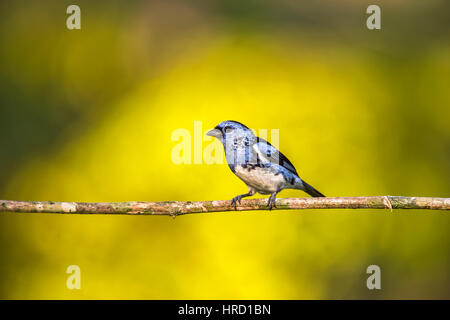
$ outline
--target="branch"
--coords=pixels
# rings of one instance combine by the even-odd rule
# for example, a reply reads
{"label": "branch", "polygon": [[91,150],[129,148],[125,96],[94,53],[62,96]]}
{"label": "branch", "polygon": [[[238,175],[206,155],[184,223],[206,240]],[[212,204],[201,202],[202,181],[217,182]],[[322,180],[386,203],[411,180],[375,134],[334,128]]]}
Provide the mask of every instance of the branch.
{"label": "branch", "polygon": [[[180,215],[197,213],[216,212],[235,211],[229,200],[207,201],[192,202],[188,201],[146,202],[94,203],[70,202],[32,201],[18,201],[0,200],[0,212],[45,213],[78,214],[116,214],[139,215],[169,215],[174,217]],[[302,198],[283,198],[277,199],[275,210],[298,209],[389,209],[417,209],[450,210],[450,198],[414,197],[388,196],[375,196],[371,197]],[[267,210],[267,199],[251,199],[242,201],[238,207],[236,211]]]}

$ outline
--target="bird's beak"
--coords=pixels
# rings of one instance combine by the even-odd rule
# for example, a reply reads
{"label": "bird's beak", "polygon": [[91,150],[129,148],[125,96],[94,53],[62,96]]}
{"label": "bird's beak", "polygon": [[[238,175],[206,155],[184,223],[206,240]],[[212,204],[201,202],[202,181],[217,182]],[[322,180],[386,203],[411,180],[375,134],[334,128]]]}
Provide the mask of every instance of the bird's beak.
{"label": "bird's beak", "polygon": [[218,139],[222,138],[222,132],[220,130],[216,129],[213,129],[209,131],[206,134],[206,135],[218,138]]}

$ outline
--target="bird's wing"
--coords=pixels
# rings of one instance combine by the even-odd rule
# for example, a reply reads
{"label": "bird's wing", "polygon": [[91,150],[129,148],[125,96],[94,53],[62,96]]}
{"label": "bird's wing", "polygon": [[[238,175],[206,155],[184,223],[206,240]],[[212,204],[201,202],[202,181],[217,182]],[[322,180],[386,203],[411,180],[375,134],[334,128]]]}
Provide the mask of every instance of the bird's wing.
{"label": "bird's wing", "polygon": [[266,162],[276,163],[282,166],[291,172],[298,176],[298,174],[293,164],[278,150],[270,144],[270,143],[263,139],[258,137],[258,140],[253,146],[254,151],[256,152],[259,158]]}

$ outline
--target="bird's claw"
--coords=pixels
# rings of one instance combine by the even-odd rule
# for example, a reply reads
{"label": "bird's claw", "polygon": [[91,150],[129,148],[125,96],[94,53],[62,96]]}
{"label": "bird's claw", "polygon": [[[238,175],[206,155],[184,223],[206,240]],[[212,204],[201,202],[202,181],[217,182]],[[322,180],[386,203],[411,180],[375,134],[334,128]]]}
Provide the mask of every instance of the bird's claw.
{"label": "bird's claw", "polygon": [[276,205],[276,197],[270,196],[268,202],[268,206],[269,210],[272,210],[272,208],[277,208]]}
{"label": "bird's claw", "polygon": [[237,196],[233,198],[232,201],[232,206],[233,204],[236,211],[237,211],[237,204],[238,202],[240,206],[242,197],[241,196]]}

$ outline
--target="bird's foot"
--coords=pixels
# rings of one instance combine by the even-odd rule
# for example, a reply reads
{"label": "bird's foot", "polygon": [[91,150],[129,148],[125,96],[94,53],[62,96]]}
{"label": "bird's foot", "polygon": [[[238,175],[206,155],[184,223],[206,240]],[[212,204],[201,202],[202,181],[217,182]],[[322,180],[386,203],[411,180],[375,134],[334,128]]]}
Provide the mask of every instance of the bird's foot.
{"label": "bird's foot", "polygon": [[269,198],[268,202],[268,206],[269,210],[272,210],[273,207],[277,208],[276,207],[276,194],[272,194]]}
{"label": "bird's foot", "polygon": [[236,211],[237,211],[237,203],[239,203],[239,205],[240,205],[242,197],[243,196],[239,195],[235,197],[232,200],[232,206],[233,204]]}

